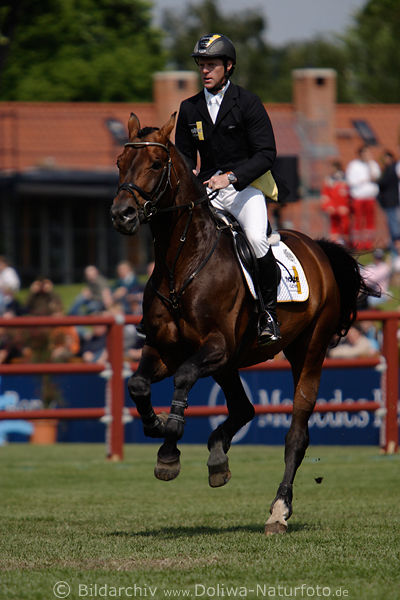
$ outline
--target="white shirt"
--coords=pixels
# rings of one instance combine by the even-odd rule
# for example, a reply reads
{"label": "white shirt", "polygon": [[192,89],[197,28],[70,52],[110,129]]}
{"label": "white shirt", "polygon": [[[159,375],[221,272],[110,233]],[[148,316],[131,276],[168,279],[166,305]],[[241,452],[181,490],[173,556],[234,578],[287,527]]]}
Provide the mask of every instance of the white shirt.
{"label": "white shirt", "polygon": [[374,180],[379,178],[381,172],[378,163],[372,160],[367,163],[359,159],[354,159],[349,164],[346,171],[346,179],[350,189],[351,196],[355,199],[363,199],[376,198],[379,191],[379,186]]}
{"label": "white shirt", "polygon": [[213,94],[209,92],[205,87],[204,92],[208,110],[213,123],[215,123],[218,113],[220,107],[225,93],[229,86],[230,82],[229,79],[226,84],[217,94]]}
{"label": "white shirt", "polygon": [[0,272],[0,293],[7,293],[8,291],[17,292],[20,287],[20,281],[18,276],[14,268],[7,266]]}

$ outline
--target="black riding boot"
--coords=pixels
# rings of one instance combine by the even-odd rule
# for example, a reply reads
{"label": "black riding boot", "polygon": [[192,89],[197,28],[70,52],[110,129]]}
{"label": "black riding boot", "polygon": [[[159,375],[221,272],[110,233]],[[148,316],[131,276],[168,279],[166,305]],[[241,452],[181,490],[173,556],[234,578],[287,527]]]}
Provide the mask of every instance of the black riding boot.
{"label": "black riding boot", "polygon": [[277,288],[280,276],[280,272],[271,248],[269,248],[267,254],[257,260],[259,281],[259,286],[262,298],[261,307],[261,313],[259,319],[259,334],[258,341],[260,345],[268,345],[279,341],[281,338],[276,312],[277,302]]}

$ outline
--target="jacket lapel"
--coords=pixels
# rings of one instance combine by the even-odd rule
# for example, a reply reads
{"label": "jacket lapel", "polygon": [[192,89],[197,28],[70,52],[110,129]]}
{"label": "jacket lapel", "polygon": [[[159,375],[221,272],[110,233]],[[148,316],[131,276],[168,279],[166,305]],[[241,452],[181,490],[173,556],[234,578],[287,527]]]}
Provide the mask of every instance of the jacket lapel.
{"label": "jacket lapel", "polygon": [[231,82],[228,87],[224,95],[217,117],[215,125],[217,126],[220,122],[232,108],[236,104],[237,92],[237,87]]}
{"label": "jacket lapel", "polygon": [[203,91],[198,94],[196,105],[197,112],[198,111],[199,112],[203,119],[213,125],[206,103],[204,91]]}

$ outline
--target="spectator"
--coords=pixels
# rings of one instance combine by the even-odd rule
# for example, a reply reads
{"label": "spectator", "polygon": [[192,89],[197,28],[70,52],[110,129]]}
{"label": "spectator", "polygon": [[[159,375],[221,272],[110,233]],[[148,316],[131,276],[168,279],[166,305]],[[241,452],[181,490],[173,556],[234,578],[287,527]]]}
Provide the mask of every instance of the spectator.
{"label": "spectator", "polygon": [[[72,325],[59,325],[61,326],[52,327],[49,332],[49,344],[50,362],[65,362],[69,361],[78,355],[80,348],[80,340],[78,331],[76,327]],[[53,316],[63,316],[64,312],[58,309],[54,311]]]}
{"label": "spectator", "polygon": [[97,267],[93,265],[90,265],[85,268],[84,275],[87,284],[76,298],[68,314],[72,315],[89,314],[98,313],[110,307],[112,303],[112,294],[107,281],[99,271]]}
{"label": "spectator", "polygon": [[378,181],[379,187],[378,201],[385,214],[390,235],[390,248],[392,255],[397,254],[395,246],[395,241],[400,239],[400,227],[399,204],[399,178],[396,171],[396,163],[394,155],[389,151],[385,151],[382,158],[383,164],[383,171]]}
{"label": "spectator", "polygon": [[382,335],[382,330],[378,330],[374,322],[367,320],[360,320],[357,324],[362,332],[369,340],[373,348],[375,349],[376,353],[379,353],[380,351],[383,340]]}
{"label": "spectator", "polygon": [[[125,359],[135,361],[140,359],[144,342],[143,336],[139,335],[134,324],[125,324],[123,336],[123,350]],[[115,316],[122,315],[124,314],[122,303],[116,303],[110,308],[110,312]]]}
{"label": "spectator", "polygon": [[334,241],[349,245],[350,237],[350,205],[349,190],[341,162],[334,161],[331,166],[331,172],[325,181],[321,193],[321,209],[329,215],[330,227],[330,238]]}
{"label": "spectator", "polygon": [[40,278],[31,283],[29,295],[23,308],[26,314],[34,316],[48,316],[52,315],[56,312],[63,312],[63,307],[61,298],[54,290],[54,286],[52,281],[46,278]]}
{"label": "spectator", "polygon": [[358,150],[358,158],[353,159],[349,164],[346,170],[346,179],[349,186],[354,220],[353,225],[353,242],[356,248],[360,250],[369,250],[373,248],[376,224],[376,200],[379,190],[378,184],[376,182],[380,176],[380,169],[378,164],[372,157],[371,151],[369,146],[365,145]]}
{"label": "spectator", "polygon": [[122,302],[126,313],[130,312],[130,303],[133,296],[142,296],[142,287],[137,279],[136,274],[130,262],[126,260],[123,260],[117,266],[117,279],[112,289],[113,301],[116,302]]}
{"label": "spectator", "polygon": [[81,341],[80,355],[84,362],[105,362],[107,359],[107,325],[99,324],[97,325],[93,325],[91,331],[87,331]]}
{"label": "spectator", "polygon": [[400,239],[394,240],[395,254],[392,258],[391,265],[391,284],[395,287],[400,287]]}
{"label": "spectator", "polygon": [[389,285],[391,277],[391,268],[385,259],[385,254],[383,250],[378,248],[373,253],[373,263],[369,264],[364,267],[364,276],[368,284],[374,289],[381,292],[381,297],[368,297],[368,306],[372,308],[387,301],[387,294],[389,289]]}
{"label": "spectator", "polygon": [[[26,342],[25,336],[22,330],[14,327],[2,327],[0,330],[0,363],[10,363],[23,357],[24,353],[24,346]],[[11,318],[16,316],[15,312],[8,310],[1,316],[4,318]]]}
{"label": "spectator", "polygon": [[376,355],[377,353],[376,347],[362,331],[358,324],[356,324],[350,328],[346,337],[343,341],[340,342],[338,346],[330,349],[329,354],[329,358],[353,358],[368,357]]}
{"label": "spectator", "polygon": [[[77,329],[73,326],[58,326],[54,327],[33,327],[25,331],[26,342],[23,352],[24,359],[28,361],[39,362],[65,362],[72,359],[79,351],[80,344]],[[46,278],[41,278],[34,281],[30,287],[30,292],[25,307],[25,311],[28,315],[37,316],[52,316],[56,317],[64,315],[64,308],[61,298],[54,290],[54,286],[52,281]]]}
{"label": "spectator", "polygon": [[0,255],[0,314],[4,313],[14,300],[14,294],[20,290],[20,279],[15,269],[11,267],[8,261],[4,256]]}

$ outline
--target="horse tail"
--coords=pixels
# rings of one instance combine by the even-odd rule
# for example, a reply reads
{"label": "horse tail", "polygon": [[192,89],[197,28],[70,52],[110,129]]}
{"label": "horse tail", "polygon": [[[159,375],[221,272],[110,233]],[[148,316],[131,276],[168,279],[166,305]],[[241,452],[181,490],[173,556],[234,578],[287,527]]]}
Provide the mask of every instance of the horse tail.
{"label": "horse tail", "polygon": [[325,239],[317,240],[317,242],[329,259],[340,293],[341,304],[340,311],[340,317],[337,329],[335,333],[339,339],[345,336],[357,317],[357,309],[360,301],[368,296],[380,297],[380,292],[373,289],[367,284],[360,270],[360,265],[351,252],[341,245]]}

